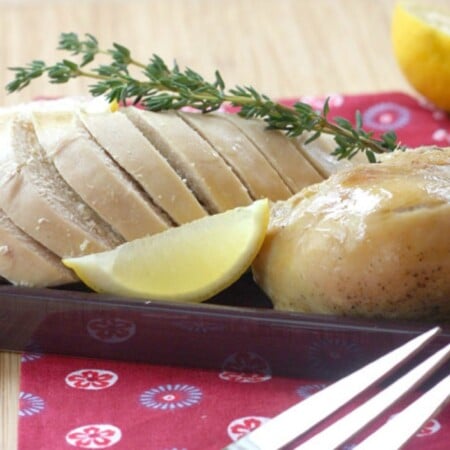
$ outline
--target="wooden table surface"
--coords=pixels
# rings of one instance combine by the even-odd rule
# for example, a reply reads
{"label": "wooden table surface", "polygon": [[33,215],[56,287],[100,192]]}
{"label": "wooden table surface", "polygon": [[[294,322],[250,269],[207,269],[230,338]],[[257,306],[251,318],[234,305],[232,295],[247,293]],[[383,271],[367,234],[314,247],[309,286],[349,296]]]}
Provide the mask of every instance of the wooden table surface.
{"label": "wooden table surface", "polygon": [[[218,67],[228,85],[249,84],[270,96],[281,97],[311,94],[374,92],[385,90],[398,90],[412,92],[396,66],[390,43],[390,23],[394,0],[124,0],[0,0],[0,85],[4,86],[12,77],[7,67],[26,64],[34,59],[43,59],[49,62],[56,61],[62,54],[56,50],[59,33],[71,31],[94,34],[105,47],[116,41],[132,49],[137,59],[146,61],[154,52],[171,61],[175,58],[181,66],[188,65],[208,77]],[[17,404],[19,388],[19,355],[3,352],[0,356],[0,450],[17,449]],[[10,105],[29,100],[38,95],[85,94],[87,84],[76,80],[66,85],[50,85],[45,81],[39,80],[19,94],[7,95],[4,89],[0,89],[0,105]]]}

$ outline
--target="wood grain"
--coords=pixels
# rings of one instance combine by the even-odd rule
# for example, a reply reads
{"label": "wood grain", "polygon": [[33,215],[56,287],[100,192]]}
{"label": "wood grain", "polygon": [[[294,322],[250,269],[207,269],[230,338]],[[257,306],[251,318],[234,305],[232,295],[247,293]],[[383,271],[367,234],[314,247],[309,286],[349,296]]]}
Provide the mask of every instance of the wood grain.
{"label": "wood grain", "polygon": [[[53,62],[62,56],[56,49],[59,34],[64,31],[95,34],[106,47],[116,40],[134,50],[137,58],[145,61],[152,53],[157,53],[169,60],[176,58],[180,65],[188,65],[207,75],[219,67],[229,85],[247,83],[272,96],[285,96],[337,92],[358,92],[408,88],[394,61],[391,49],[389,29],[393,0],[278,0],[146,0],[108,0],[10,1],[0,0],[0,84],[3,85],[12,78],[6,67],[25,64],[35,58]],[[50,85],[45,81],[38,80],[21,94],[7,95],[4,90],[0,90],[0,104],[12,104],[30,99],[37,95],[81,94],[85,92],[87,83],[76,80],[67,85]]]}
{"label": "wood grain", "polygon": [[[49,62],[55,61],[62,56],[56,49],[59,33],[71,31],[94,34],[104,46],[109,46],[115,40],[134,50],[135,57],[144,61],[154,52],[169,60],[176,58],[181,66],[187,65],[206,75],[219,68],[228,84],[250,84],[269,95],[276,97],[296,96],[306,94],[352,93],[394,90],[410,91],[395,63],[390,44],[390,21],[394,0],[127,0],[0,0],[0,85],[4,86],[12,77],[7,67],[26,64],[34,59],[43,59]],[[0,450],[12,450],[17,448],[17,410],[19,383],[19,355],[0,352]],[[20,94],[7,95],[4,89],[0,89],[0,105],[11,105],[29,100],[37,96],[83,95],[87,93],[87,83],[77,80],[65,85],[49,85],[46,81],[38,80]]]}

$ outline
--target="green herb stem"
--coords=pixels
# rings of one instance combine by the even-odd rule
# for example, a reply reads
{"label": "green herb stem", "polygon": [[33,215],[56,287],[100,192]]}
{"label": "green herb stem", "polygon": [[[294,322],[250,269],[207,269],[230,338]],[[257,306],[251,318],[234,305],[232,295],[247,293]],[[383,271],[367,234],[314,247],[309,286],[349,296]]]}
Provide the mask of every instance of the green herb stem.
{"label": "green herb stem", "polygon": [[[60,38],[58,49],[81,56],[81,63],[65,59],[53,65],[48,65],[39,60],[32,61],[28,66],[11,68],[16,77],[5,87],[10,93],[21,90],[34,80],[46,74],[51,83],[65,83],[74,78],[85,77],[96,81],[88,88],[93,96],[103,95],[111,101],[138,104],[151,111],[176,110],[188,106],[207,113],[217,110],[226,102],[241,109],[238,114],[248,119],[253,118],[263,119],[269,129],[281,130],[291,137],[296,137],[306,132],[310,134],[306,142],[310,142],[316,139],[323,133],[333,135],[336,145],[333,154],[339,159],[350,159],[360,152],[364,153],[370,162],[376,162],[375,154],[394,151],[400,148],[395,133],[388,132],[375,139],[374,134],[363,129],[361,114],[357,112],[355,116],[355,125],[345,119],[335,117],[334,122],[328,120],[329,107],[327,99],[321,112],[315,111],[310,105],[299,102],[290,107],[278,103],[249,86],[240,86],[227,90],[219,72],[215,71],[215,81],[207,82],[201,75],[189,68],[182,71],[176,63],[170,69],[159,56],[154,55],[148,64],[135,60],[128,49],[122,45],[114,43],[112,48],[106,51],[100,48],[95,37],[87,33],[83,41],[74,33],[63,33]],[[83,68],[93,63],[98,54],[111,58],[109,63],[100,65],[88,70]],[[129,72],[130,65],[141,70],[144,80],[135,79]]]}

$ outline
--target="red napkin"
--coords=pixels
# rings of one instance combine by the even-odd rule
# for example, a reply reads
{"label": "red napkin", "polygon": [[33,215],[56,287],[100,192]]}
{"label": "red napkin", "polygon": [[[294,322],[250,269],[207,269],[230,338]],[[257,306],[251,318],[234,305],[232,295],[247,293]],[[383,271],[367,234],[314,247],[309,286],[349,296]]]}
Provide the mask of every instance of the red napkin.
{"label": "red napkin", "polygon": [[[21,375],[19,425],[19,450],[103,449],[126,450],[214,450],[222,448],[293,404],[321,389],[327,384],[320,380],[273,377],[261,356],[249,352],[231,356],[228,367],[221,371],[182,368],[28,353],[22,356]],[[352,120],[357,109],[361,112],[366,128],[379,133],[394,129],[403,144],[410,146],[429,145],[450,146],[450,119],[445,113],[424,102],[403,94],[391,93],[352,96],[330,95],[330,117],[339,116]],[[450,442],[450,408],[446,407],[435,419],[428,422],[405,448],[412,450],[445,450]],[[322,97],[305,96],[284,102],[290,105],[297,100],[309,103],[320,109],[324,101]],[[373,427],[382,423],[401,410],[402,403],[389,410]],[[354,447],[355,440],[342,448],[348,450]],[[346,352],[337,353],[338,358]]]}

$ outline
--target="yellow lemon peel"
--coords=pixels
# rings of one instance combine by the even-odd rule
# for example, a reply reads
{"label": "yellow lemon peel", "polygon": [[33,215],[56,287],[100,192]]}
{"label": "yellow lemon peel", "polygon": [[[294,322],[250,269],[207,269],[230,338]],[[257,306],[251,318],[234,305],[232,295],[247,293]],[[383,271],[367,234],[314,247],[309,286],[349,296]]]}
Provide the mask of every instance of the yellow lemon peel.
{"label": "yellow lemon peel", "polygon": [[393,13],[391,34],[395,57],[405,77],[416,90],[439,108],[450,112],[450,12],[425,3],[404,0],[397,3]]}

